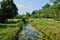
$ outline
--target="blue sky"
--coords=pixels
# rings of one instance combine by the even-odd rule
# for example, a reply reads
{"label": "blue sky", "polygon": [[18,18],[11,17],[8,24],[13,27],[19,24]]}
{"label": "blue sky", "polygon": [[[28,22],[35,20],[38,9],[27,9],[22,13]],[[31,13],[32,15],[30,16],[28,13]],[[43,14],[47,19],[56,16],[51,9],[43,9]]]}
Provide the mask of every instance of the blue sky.
{"label": "blue sky", "polygon": [[[49,0],[14,0],[14,2],[18,8],[18,12],[19,14],[23,14],[27,12],[26,11],[31,13],[33,10],[38,10],[42,8],[42,6],[46,4],[47,3],[49,3]],[[1,1],[2,0],[0,0],[0,1]]]}

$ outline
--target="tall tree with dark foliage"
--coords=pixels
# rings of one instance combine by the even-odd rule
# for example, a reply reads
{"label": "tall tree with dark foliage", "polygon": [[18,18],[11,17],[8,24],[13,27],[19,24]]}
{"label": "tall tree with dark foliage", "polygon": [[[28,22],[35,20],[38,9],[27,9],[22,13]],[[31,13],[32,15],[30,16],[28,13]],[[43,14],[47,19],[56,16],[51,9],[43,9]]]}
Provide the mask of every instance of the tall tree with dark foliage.
{"label": "tall tree with dark foliage", "polygon": [[[0,17],[1,18],[3,19],[2,20],[0,19],[1,20],[0,23],[6,21],[4,20],[9,19],[14,17],[19,13],[17,12],[18,10],[16,6],[13,1],[14,0],[3,0],[1,3],[2,13],[0,13],[1,14],[2,14]],[[1,17],[1,16],[2,16],[3,17]]]}

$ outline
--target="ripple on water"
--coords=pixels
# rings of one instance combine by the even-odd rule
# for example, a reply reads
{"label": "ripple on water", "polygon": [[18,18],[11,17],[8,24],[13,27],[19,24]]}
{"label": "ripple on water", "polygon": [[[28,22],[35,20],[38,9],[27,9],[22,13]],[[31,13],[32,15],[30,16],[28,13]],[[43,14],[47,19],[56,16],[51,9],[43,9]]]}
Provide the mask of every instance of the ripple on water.
{"label": "ripple on water", "polygon": [[38,33],[40,32],[35,29],[36,30],[32,30],[32,28],[31,24],[29,24],[23,29],[24,33],[23,35],[19,35],[19,40],[33,40],[31,39],[36,40],[38,40],[40,34]]}

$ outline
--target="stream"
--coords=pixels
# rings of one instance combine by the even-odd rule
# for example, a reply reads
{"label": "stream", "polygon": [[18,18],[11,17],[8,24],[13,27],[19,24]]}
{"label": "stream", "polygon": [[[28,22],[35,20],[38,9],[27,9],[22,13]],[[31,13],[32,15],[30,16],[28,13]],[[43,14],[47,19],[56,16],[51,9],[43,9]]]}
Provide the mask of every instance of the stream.
{"label": "stream", "polygon": [[19,34],[19,40],[39,40],[39,35],[40,35],[39,31],[32,27],[31,24],[27,24],[27,25],[24,29],[23,27],[24,34]]}

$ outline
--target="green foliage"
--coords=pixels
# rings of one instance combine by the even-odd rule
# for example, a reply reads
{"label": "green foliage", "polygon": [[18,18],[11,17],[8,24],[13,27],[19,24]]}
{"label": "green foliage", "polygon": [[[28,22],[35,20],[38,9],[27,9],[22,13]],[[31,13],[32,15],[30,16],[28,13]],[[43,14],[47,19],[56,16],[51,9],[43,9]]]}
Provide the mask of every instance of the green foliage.
{"label": "green foliage", "polygon": [[14,18],[17,19],[21,19],[22,17],[22,15],[18,15]]}
{"label": "green foliage", "polygon": [[26,12],[26,16],[29,17],[31,16],[29,12]]}
{"label": "green foliage", "polygon": [[50,7],[50,4],[46,3],[47,4],[42,7],[42,8],[46,10],[47,9]]}
{"label": "green foliage", "polygon": [[4,14],[4,17],[9,18],[11,18],[15,17],[18,13],[17,12],[18,10],[16,6],[13,2],[13,0],[9,1],[11,0],[5,0],[7,1],[2,1],[1,4],[2,10]]}
{"label": "green foliage", "polygon": [[38,18],[40,16],[38,10],[34,10],[31,15],[33,17]]}
{"label": "green foliage", "polygon": [[47,4],[42,7],[42,9],[38,10],[34,10],[31,15],[32,17],[37,18],[50,18],[56,20],[60,20],[60,4],[54,4],[50,6],[51,5],[47,3]]}
{"label": "green foliage", "polygon": [[[15,38],[17,31],[18,33],[18,30],[22,30],[26,23],[24,22],[25,20],[24,21],[19,19],[8,19],[8,22],[11,21],[9,22],[14,21],[10,24],[11,23],[7,24],[9,23],[1,24],[0,25],[0,40],[14,40],[14,36]],[[15,22],[17,23],[12,23]],[[25,24],[24,25],[24,23],[25,23]],[[20,32],[21,31],[19,31],[19,32]]]}
{"label": "green foliage", "polygon": [[54,3],[55,3],[55,4],[60,2],[60,0],[49,0]]}
{"label": "green foliage", "polygon": [[[18,11],[17,7],[16,6],[13,1],[14,0],[4,0],[1,2],[1,6],[2,10],[1,8],[2,12],[3,13],[0,13],[1,14],[0,17],[1,21],[3,21],[6,19],[15,17],[18,13],[17,11]],[[2,20],[2,19],[3,19],[4,20]]]}

